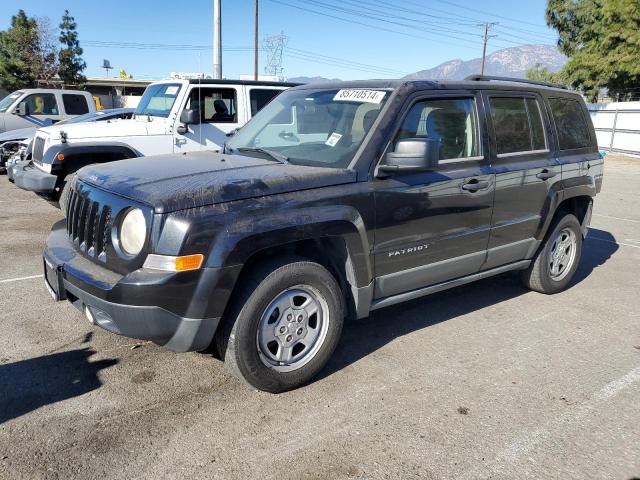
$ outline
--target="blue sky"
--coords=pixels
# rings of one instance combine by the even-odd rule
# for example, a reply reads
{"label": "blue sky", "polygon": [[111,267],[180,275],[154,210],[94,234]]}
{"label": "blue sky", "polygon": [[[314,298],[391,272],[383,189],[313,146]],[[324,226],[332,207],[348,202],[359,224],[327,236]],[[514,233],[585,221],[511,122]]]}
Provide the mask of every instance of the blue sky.
{"label": "blue sky", "polygon": [[[485,21],[500,23],[491,30],[497,37],[490,39],[488,52],[520,44],[539,43],[554,44],[555,34],[544,23],[545,0],[506,1],[502,0],[342,0],[260,0],[260,37],[284,33],[288,38],[283,63],[285,77],[316,75],[346,79],[369,78],[391,78],[435,66],[453,58],[471,59],[481,56],[481,28],[475,24]],[[12,15],[21,7],[31,16],[47,17],[57,26],[65,7],[75,16],[89,76],[103,76],[102,61],[106,57],[116,69],[123,68],[135,78],[165,78],[172,71],[194,72],[199,71],[212,72],[212,0],[165,1],[135,0],[111,0],[101,3],[83,0],[22,0],[18,3],[0,2],[0,29],[7,29]],[[223,22],[223,76],[233,78],[253,72],[253,18],[254,0],[222,0]],[[260,73],[265,68],[266,54],[261,52]]]}

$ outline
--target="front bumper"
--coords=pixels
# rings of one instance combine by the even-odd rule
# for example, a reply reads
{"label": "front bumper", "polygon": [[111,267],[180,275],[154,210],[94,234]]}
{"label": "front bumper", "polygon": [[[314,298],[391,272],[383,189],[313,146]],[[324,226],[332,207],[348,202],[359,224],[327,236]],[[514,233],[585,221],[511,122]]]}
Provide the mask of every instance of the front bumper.
{"label": "front bumper", "polygon": [[26,166],[30,161],[28,160],[22,160],[24,161],[17,162],[13,164],[7,165],[6,169],[8,180],[12,182],[15,182],[14,177],[14,171]]}
{"label": "front bumper", "polygon": [[38,193],[49,194],[55,193],[55,190],[58,179],[56,175],[46,173],[34,166],[32,162],[28,162],[24,164],[17,164],[13,169],[13,178],[16,185],[20,188]]}
{"label": "front bumper", "polygon": [[[175,306],[174,310],[206,313],[204,309],[199,309],[200,304],[195,297],[197,291],[203,290],[202,284],[211,285],[212,278],[221,278],[222,269],[201,269],[197,288],[193,289],[189,298],[185,299],[184,284],[190,285],[189,279],[185,279],[186,272],[180,274],[165,272],[138,270],[128,275],[122,276],[95,263],[79,254],[73,247],[64,228],[64,222],[57,222],[50,236],[44,254],[45,284],[55,300],[68,300],[95,324],[111,332],[128,337],[151,341],[177,352],[205,350],[211,343],[221,317],[185,316],[162,304],[179,292],[180,300],[186,301],[187,308],[182,304]],[[216,298],[215,290],[206,294],[207,299]]]}

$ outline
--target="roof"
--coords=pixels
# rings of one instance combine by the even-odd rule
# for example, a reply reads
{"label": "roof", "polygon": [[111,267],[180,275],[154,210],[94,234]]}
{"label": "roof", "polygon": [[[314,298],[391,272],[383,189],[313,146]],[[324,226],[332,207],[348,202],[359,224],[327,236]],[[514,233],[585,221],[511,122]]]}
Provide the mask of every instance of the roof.
{"label": "roof", "polygon": [[236,85],[261,86],[269,86],[292,87],[300,85],[299,83],[295,83],[283,82],[246,80],[224,79],[188,79],[189,83],[194,84],[213,84]]}
{"label": "roof", "polygon": [[344,89],[348,88],[357,89],[391,89],[395,90],[401,87],[405,87],[411,90],[424,90],[444,88],[446,89],[461,88],[467,89],[471,87],[486,89],[501,89],[522,90],[541,89],[565,93],[573,93],[559,86],[530,81],[523,79],[492,77],[481,77],[477,79],[451,80],[419,80],[397,79],[364,80],[336,81],[304,84],[296,89]]}

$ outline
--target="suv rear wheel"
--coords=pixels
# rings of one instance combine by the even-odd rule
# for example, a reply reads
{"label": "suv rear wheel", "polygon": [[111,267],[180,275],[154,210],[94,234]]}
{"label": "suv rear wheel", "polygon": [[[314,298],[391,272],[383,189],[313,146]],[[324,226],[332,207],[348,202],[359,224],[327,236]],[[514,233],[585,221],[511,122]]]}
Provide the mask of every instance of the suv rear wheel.
{"label": "suv rear wheel", "polygon": [[320,264],[302,259],[291,259],[263,265],[252,272],[240,287],[233,305],[226,314],[217,337],[217,351],[222,352],[226,367],[238,377],[257,389],[273,393],[278,393],[296,388],[310,381],[325,365],[334,351],[341,333],[344,317],[344,306],[339,284],[330,272]]}
{"label": "suv rear wheel", "polygon": [[544,244],[533,259],[528,269],[523,272],[523,281],[528,288],[546,294],[552,294],[564,290],[568,285],[577,269],[581,255],[582,245],[582,235],[581,226],[577,218],[572,214],[566,214],[556,220],[545,240]]}

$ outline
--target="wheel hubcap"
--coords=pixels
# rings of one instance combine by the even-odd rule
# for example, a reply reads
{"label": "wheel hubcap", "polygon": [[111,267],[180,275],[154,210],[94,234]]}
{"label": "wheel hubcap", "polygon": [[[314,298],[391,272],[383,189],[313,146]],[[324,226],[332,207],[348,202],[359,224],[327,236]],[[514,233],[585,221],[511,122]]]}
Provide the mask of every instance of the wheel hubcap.
{"label": "wheel hubcap", "polygon": [[552,245],[549,256],[549,269],[551,278],[556,281],[562,280],[568,273],[571,269],[575,260],[577,246],[577,242],[575,234],[571,229],[566,228],[559,232]]}
{"label": "wheel hubcap", "polygon": [[257,347],[262,361],[269,367],[282,372],[291,371],[302,367],[314,357],[323,343],[328,329],[328,306],[325,300],[315,288],[305,285],[298,285],[282,292],[272,301],[262,314],[257,333]]}

